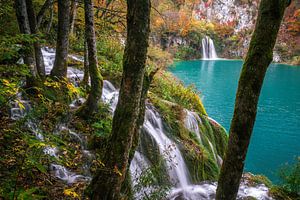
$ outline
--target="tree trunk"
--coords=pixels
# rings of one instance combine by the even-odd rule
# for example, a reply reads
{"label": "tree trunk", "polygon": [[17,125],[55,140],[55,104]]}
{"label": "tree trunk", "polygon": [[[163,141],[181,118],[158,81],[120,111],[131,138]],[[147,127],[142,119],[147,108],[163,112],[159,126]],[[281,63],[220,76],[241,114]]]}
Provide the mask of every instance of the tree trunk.
{"label": "tree trunk", "polygon": [[74,29],[75,21],[77,13],[77,7],[78,3],[77,1],[79,0],[73,0],[72,3],[71,7],[70,20],[70,34],[73,35],[74,33]]}
{"label": "tree trunk", "polygon": [[[136,150],[139,144],[140,135],[142,127],[144,123],[145,114],[146,108],[146,101],[148,92],[152,81],[154,77],[154,76],[158,70],[158,69],[154,71],[153,71],[148,75],[144,75],[143,86],[140,101],[140,107],[139,116],[137,120],[133,137],[132,146],[132,147],[129,154],[128,162],[128,166],[130,166],[130,164],[134,156]],[[122,190],[126,191],[131,194],[132,194],[132,188],[127,188],[131,185],[125,182],[124,180],[124,184],[122,186]],[[128,173],[127,171],[126,176],[130,176],[130,172],[128,167]],[[129,180],[131,179],[126,179]]]}
{"label": "tree trunk", "polygon": [[39,28],[47,10],[49,8],[53,5],[53,0],[46,0],[42,7],[37,15],[36,19],[37,23],[37,29],[39,29]]}
{"label": "tree trunk", "polygon": [[[45,77],[45,68],[44,61],[41,49],[39,42],[36,42],[34,43],[35,57],[37,71],[39,75],[41,78]],[[37,34],[38,30],[37,27],[35,14],[32,2],[32,0],[26,0],[26,5],[28,17],[29,24],[31,32],[31,34]]]}
{"label": "tree trunk", "polygon": [[57,37],[56,52],[54,66],[51,72],[51,76],[53,77],[62,78],[67,76],[67,60],[68,56],[69,36],[69,29],[70,15],[69,17],[70,11],[70,0],[58,0],[58,24]]}
{"label": "tree trunk", "polygon": [[85,40],[84,45],[84,76],[82,82],[82,86],[87,89],[87,88],[89,81],[89,69],[88,54],[87,42]]}
{"label": "tree trunk", "polygon": [[[16,15],[20,31],[20,33],[25,34],[31,34],[28,19],[25,0],[15,0],[15,5]],[[28,45],[25,56],[24,57],[24,63],[29,66],[29,67],[31,74],[32,77],[27,77],[26,80],[27,87],[30,87],[34,85],[35,79],[39,78],[38,77],[38,74],[36,69],[35,62],[34,50],[32,46],[33,45]]]}
{"label": "tree trunk", "polygon": [[127,171],[129,154],[132,146],[133,138],[135,134],[137,122],[139,116],[144,75],[145,71],[145,66],[150,28],[150,0],[127,0],[127,39],[123,61],[123,73],[118,103],[114,115],[110,142],[105,155],[104,161],[106,169],[98,171],[91,184],[91,199],[115,200],[119,199],[121,186]]}
{"label": "tree trunk", "polygon": [[88,69],[91,80],[91,89],[88,96],[87,100],[82,109],[81,114],[84,116],[89,116],[94,113],[97,112],[98,108],[99,102],[101,99],[102,90],[103,84],[103,79],[98,68],[97,51],[96,46],[96,42],[94,26],[94,22],[93,7],[92,0],[84,0],[85,14],[85,34],[87,47],[88,61]]}
{"label": "tree trunk", "polygon": [[50,11],[50,16],[49,23],[47,25],[46,33],[49,34],[52,26],[54,13],[53,4]]}
{"label": "tree trunk", "polygon": [[140,101],[140,108],[139,115],[138,119],[136,123],[135,133],[134,136],[131,150],[128,163],[130,164],[132,160],[136,149],[139,143],[139,139],[140,131],[144,123],[144,119],[146,108],[146,101],[148,92],[151,84],[155,75],[159,70],[159,68],[158,68],[154,70],[147,75],[145,74],[143,82],[143,86]]}
{"label": "tree trunk", "polygon": [[253,33],[246,59],[242,69],[236,96],[235,106],[233,118],[231,124],[229,141],[226,153],[218,183],[216,198],[218,200],[235,200],[237,195],[241,177],[243,172],[244,164],[249,143],[255,121],[259,97],[266,71],[272,60],[273,49],[284,12],[288,2],[287,0],[262,0],[260,4],[258,17],[254,33]]}

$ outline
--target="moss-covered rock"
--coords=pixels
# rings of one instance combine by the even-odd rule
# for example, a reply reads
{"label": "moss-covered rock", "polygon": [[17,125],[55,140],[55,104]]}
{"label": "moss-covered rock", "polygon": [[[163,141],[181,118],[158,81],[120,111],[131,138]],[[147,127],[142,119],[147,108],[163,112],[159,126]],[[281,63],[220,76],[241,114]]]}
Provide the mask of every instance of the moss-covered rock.
{"label": "moss-covered rock", "polygon": [[[174,140],[181,151],[189,169],[191,180],[195,183],[205,180],[216,180],[220,169],[221,158],[223,158],[228,138],[225,129],[216,122],[207,116],[207,115],[200,99],[194,91],[185,89],[180,82],[178,82],[169,75],[163,74],[157,78],[154,84],[153,92],[149,94],[149,98],[152,103],[158,110],[166,124],[168,135],[170,137]],[[190,131],[185,125],[186,109],[194,110],[199,117],[200,121],[198,123],[200,138],[198,138],[197,133]],[[159,81],[160,89],[155,86]],[[178,92],[174,92],[175,88],[180,88]],[[167,76],[168,80],[164,80],[165,76]]]}

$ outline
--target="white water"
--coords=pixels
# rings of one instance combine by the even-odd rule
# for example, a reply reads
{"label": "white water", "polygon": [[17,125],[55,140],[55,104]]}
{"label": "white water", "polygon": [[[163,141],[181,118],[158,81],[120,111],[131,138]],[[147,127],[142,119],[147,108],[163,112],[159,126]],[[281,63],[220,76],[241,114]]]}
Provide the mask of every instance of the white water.
{"label": "white water", "polygon": [[[56,177],[70,184],[80,181],[87,181],[91,180],[91,177],[86,175],[80,175],[70,171],[66,167],[56,164],[52,163],[50,166],[50,170],[54,175]],[[31,103],[27,100],[24,99],[20,93],[17,97],[17,101],[11,102],[11,117],[14,121],[24,117],[28,112],[31,108]],[[78,142],[81,146],[83,152],[83,156],[87,157],[87,161],[91,155],[88,150],[86,150],[85,140],[77,133],[76,133],[64,126],[60,126],[57,132],[52,134],[60,134],[61,131],[67,131],[72,138]],[[44,57],[45,69],[47,75],[50,74],[51,70],[53,67],[55,56],[55,50],[50,48],[43,48],[42,51]],[[71,67],[68,67],[67,75],[68,79],[76,85],[82,79],[84,75],[82,71]],[[37,125],[38,123],[31,120],[27,120],[27,126],[36,137],[36,138],[42,142],[45,142],[44,137],[42,132]],[[59,148],[52,146],[46,145],[43,150],[44,153],[49,155],[58,159],[64,155],[59,155]],[[82,104],[86,99],[80,98],[73,101],[70,105],[71,108],[75,108]],[[70,58],[78,61],[82,61],[82,59],[71,54]],[[86,174],[90,174],[88,170],[84,170]],[[26,108],[23,108],[19,105],[20,103]],[[89,168],[89,166],[85,166],[85,168]],[[88,165],[88,161],[87,163],[84,165]]]}
{"label": "white water", "polygon": [[[215,182],[203,182],[197,185],[191,185],[185,188],[176,188],[172,189],[168,197],[166,198],[169,200],[178,200],[176,199],[185,200],[214,200],[216,195],[217,183]],[[242,181],[242,182],[239,189],[237,199],[240,200],[247,199],[247,197],[253,197],[258,200],[272,200],[272,199],[268,194],[269,190],[265,185],[261,184],[254,187],[248,184],[247,181]]]}
{"label": "white water", "polygon": [[185,126],[188,130],[195,133],[201,145],[202,144],[203,144],[199,127],[198,123],[200,123],[201,124],[202,122],[200,118],[197,113],[187,110],[185,110],[186,116],[184,120]]}
{"label": "white water", "polygon": [[217,59],[218,57],[216,53],[216,51],[214,45],[213,40],[207,36],[205,36],[202,40],[202,51],[203,59]]}
{"label": "white water", "polygon": [[[154,107],[148,105],[146,111],[145,122],[143,126],[144,131],[152,137],[159,148],[160,153],[166,163],[168,174],[173,186],[167,198],[171,200],[182,199],[189,200],[208,199],[206,200],[214,199],[216,187],[216,183],[210,182],[205,182],[195,185],[189,180],[189,172],[181,153],[176,144],[168,137],[163,125],[163,121],[161,117]],[[58,164],[52,163],[50,169],[54,176],[70,184],[80,181],[91,181],[88,171],[90,165],[84,164],[87,171],[84,175],[77,174]],[[130,171],[133,178],[133,185],[137,184],[138,179],[144,171],[151,167],[150,163],[145,155],[137,151],[135,154],[130,166]],[[255,187],[248,186],[245,182],[242,181],[239,192],[239,197],[253,196],[259,199],[272,199],[268,197],[268,189],[263,184]],[[102,97],[103,101],[109,104],[112,112],[116,109],[119,91],[108,81],[104,81]],[[187,115],[185,120],[185,124],[188,129],[196,134],[201,144],[202,141],[199,126],[201,120],[197,114],[190,111],[186,110]],[[57,132],[52,134],[58,134],[62,131],[69,133],[81,146],[83,155],[90,161],[95,157],[86,149],[85,140],[80,134],[74,132],[63,125],[60,125]],[[19,99],[25,106],[25,110],[22,110],[16,102],[12,102],[11,118],[16,120],[25,115],[31,107],[30,102],[22,99],[20,94]],[[47,74],[49,74],[53,65],[55,54],[53,49],[43,49],[44,60],[45,60]],[[44,141],[44,136],[33,120],[27,123],[28,128],[32,131],[39,140]],[[59,155],[60,151],[57,147],[49,146],[44,147],[44,153],[59,159]],[[72,80],[83,77],[83,72],[73,68],[68,68],[68,77]],[[137,200],[143,193],[152,193],[154,187],[148,186],[135,195]],[[86,100],[82,98],[73,101],[70,105],[73,109],[79,106]],[[216,154],[217,160],[221,159]]]}
{"label": "white water", "polygon": [[190,183],[188,170],[184,160],[181,153],[175,143],[171,139],[166,136],[163,126],[163,123],[161,117],[154,109],[150,107],[151,108],[147,108],[145,116],[145,122],[143,128],[155,141],[159,148],[160,153],[164,159],[165,158],[168,169],[169,176],[173,184],[180,187],[185,187]]}

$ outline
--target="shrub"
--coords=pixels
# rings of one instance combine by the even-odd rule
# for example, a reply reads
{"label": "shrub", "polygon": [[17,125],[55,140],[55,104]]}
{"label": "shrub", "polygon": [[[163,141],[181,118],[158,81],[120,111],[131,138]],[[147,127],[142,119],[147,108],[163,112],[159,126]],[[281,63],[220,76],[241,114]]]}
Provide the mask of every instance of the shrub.
{"label": "shrub", "polygon": [[280,171],[279,176],[281,178],[282,182],[281,187],[287,191],[293,193],[300,194],[300,156],[293,165],[287,165],[283,167]]}

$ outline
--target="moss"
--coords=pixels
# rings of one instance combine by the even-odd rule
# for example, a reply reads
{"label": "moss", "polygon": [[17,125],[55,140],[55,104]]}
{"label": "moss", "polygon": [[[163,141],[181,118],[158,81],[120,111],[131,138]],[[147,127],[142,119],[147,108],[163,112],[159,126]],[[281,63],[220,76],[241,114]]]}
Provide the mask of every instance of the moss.
{"label": "moss", "polygon": [[197,183],[206,180],[217,180],[219,169],[217,164],[214,159],[211,155],[211,153],[206,150],[204,146],[195,145],[191,144],[186,144],[185,149],[183,152],[184,156],[187,166],[189,169],[191,179],[193,183]]}
{"label": "moss", "polygon": [[[199,123],[200,130],[203,144],[200,143],[195,133],[191,132],[185,128],[184,123],[185,114],[183,106],[166,100],[159,97],[155,93],[150,93],[149,98],[152,103],[159,111],[166,124],[168,131],[169,135],[177,144],[183,154],[190,172],[191,180],[196,183],[205,180],[217,180],[218,174],[220,169],[219,168],[217,161],[214,156],[214,152],[219,155],[223,158],[224,153],[227,142],[227,135],[224,128],[209,119],[206,115],[198,113],[202,123]],[[209,142],[211,142],[213,149],[212,150]]]}
{"label": "moss", "polygon": [[267,186],[269,189],[272,185],[272,183],[266,176],[262,175],[255,175],[250,176],[250,184],[255,185],[259,184],[263,184]]}
{"label": "moss", "polygon": [[274,199],[279,200],[299,200],[300,198],[299,194],[291,193],[285,190],[281,187],[277,186],[274,186],[270,188],[270,194]]}
{"label": "moss", "polygon": [[193,86],[186,87],[180,82],[172,75],[169,72],[161,71],[155,77],[151,86],[150,91],[160,98],[171,102],[176,103],[187,109],[192,110],[204,115],[208,115],[207,114],[199,96],[199,92],[198,94]]}

